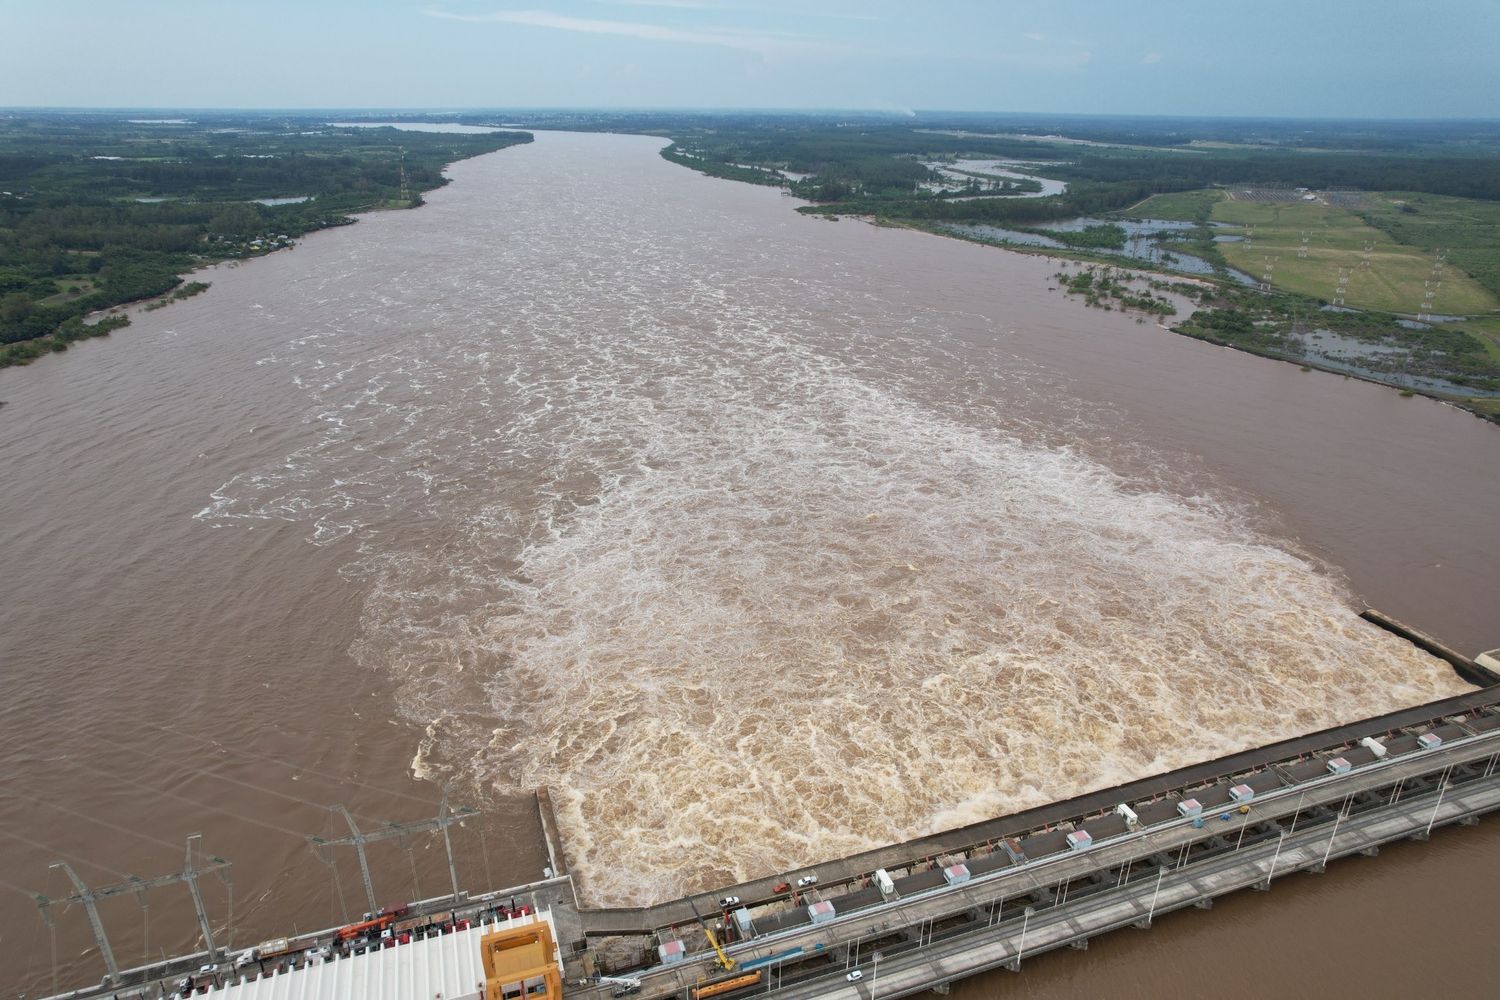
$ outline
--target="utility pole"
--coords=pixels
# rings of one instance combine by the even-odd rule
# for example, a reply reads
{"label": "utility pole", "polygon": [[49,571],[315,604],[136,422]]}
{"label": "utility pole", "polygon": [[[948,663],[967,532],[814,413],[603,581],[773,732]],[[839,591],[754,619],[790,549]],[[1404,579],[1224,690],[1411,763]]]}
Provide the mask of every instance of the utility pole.
{"label": "utility pole", "polygon": [[187,838],[186,856],[182,879],[187,882],[206,948],[212,958],[217,956],[217,951],[198,882],[199,870],[194,867],[193,861],[195,840],[201,843],[201,834],[192,834]]}
{"label": "utility pole", "polygon": [[[106,965],[109,983],[113,985],[120,981],[118,965],[97,910],[97,900],[101,895],[86,886],[67,862],[61,861],[48,866],[53,869],[61,869],[72,882],[76,890],[75,896],[68,897],[68,901],[77,901],[83,903],[101,955]],[[50,905],[52,901],[43,896],[38,896],[38,903],[46,920],[51,923]]]}
{"label": "utility pole", "polygon": [[67,862],[59,861],[49,867],[65,872],[75,888],[74,894],[57,901],[40,894],[35,899],[45,922],[53,925],[51,907],[56,904],[80,903],[84,906],[112,985],[120,982],[119,969],[97,908],[98,900],[128,893],[135,894],[144,907],[146,890],[179,882],[188,883],[199,925],[210,959],[217,961],[218,953],[197,879],[202,875],[213,871],[228,884],[228,879],[224,872],[232,865],[226,859],[210,855],[202,867],[194,865],[194,841],[201,841],[201,834],[192,834],[187,839],[185,866],[181,872],[144,879],[131,875],[123,882],[92,889],[85,884]]}
{"label": "utility pole", "polygon": [[370,912],[375,913],[379,909],[373,887],[365,846],[370,843],[392,838],[403,838],[414,833],[443,832],[449,868],[455,899],[458,893],[458,885],[451,844],[447,828],[477,815],[477,811],[466,807],[460,807],[455,811],[449,808],[445,790],[436,818],[412,823],[388,823],[385,828],[371,832],[362,832],[344,805],[336,805],[329,808],[343,817],[350,829],[350,835],[336,840],[329,840],[312,835],[308,839],[315,849],[353,845],[356,850]]}
{"label": "utility pole", "polygon": [[458,903],[459,888],[448,825],[445,821],[449,815],[448,802],[448,784],[444,783],[437,821],[443,837],[449,870],[454,903]]}

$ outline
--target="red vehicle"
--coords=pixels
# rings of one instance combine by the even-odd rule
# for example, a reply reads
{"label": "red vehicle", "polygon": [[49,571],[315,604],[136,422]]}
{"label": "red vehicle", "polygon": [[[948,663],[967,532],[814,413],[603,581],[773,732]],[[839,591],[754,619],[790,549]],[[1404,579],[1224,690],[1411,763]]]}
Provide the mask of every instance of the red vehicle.
{"label": "red vehicle", "polygon": [[365,935],[378,935],[378,932],[393,922],[394,917],[387,915],[382,915],[341,928],[337,933],[338,940],[347,941]]}
{"label": "red vehicle", "polygon": [[772,891],[775,894],[779,894],[787,892],[791,889],[790,883],[784,881],[773,886]]}

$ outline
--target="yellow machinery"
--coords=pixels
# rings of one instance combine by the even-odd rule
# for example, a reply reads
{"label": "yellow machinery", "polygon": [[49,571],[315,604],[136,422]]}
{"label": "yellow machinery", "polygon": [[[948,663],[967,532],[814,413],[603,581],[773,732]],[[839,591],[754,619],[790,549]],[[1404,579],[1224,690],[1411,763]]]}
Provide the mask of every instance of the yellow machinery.
{"label": "yellow machinery", "polygon": [[762,980],[762,972],[758,970],[733,978],[695,987],[691,991],[693,1000],[702,1000],[758,985]]}
{"label": "yellow machinery", "polygon": [[703,929],[708,941],[716,953],[718,964],[726,971],[733,971],[737,963],[727,955],[720,945],[713,931],[704,924]]}
{"label": "yellow machinery", "polygon": [[484,997],[488,1000],[562,1000],[562,976],[555,957],[557,953],[550,926],[545,920],[538,920],[521,926],[508,927],[486,935],[481,940],[482,960],[486,978]]}

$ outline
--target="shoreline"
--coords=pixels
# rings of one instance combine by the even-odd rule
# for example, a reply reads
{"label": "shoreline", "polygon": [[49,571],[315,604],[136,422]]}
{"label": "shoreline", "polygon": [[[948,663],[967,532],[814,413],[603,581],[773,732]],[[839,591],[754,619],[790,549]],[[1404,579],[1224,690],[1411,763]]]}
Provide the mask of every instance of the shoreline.
{"label": "shoreline", "polygon": [[375,213],[419,209],[426,204],[425,194],[448,184],[447,170],[455,164],[479,156],[502,151],[531,141],[529,133],[514,129],[516,134],[529,136],[524,140],[445,161],[439,171],[440,182],[415,191],[405,204],[385,197],[370,205],[354,209],[338,218],[279,239],[266,246],[243,253],[201,257],[188,269],[176,272],[176,283],[164,291],[120,302],[66,319],[46,334],[0,345],[0,369],[25,367],[44,357],[65,352],[75,343],[109,336],[113,331],[131,325],[130,315],[167,307],[182,299],[207,291],[209,283],[184,295],[179,292],[198,284],[194,277],[212,269],[270,256],[281,251],[294,249],[302,239],[314,233],[356,225],[363,216]]}
{"label": "shoreline", "polygon": [[[961,234],[925,222],[886,219],[874,216],[846,216],[878,227],[907,229],[1003,251],[1061,261],[1070,261],[1113,267],[1143,275],[1154,275],[1211,287],[1223,287],[1224,278],[1172,271],[1144,262],[1122,262],[1116,257],[1079,250],[1014,245]],[[1158,320],[1156,326],[1175,335],[1234,350],[1256,357],[1295,365],[1304,370],[1312,370],[1357,380],[1395,390],[1404,397],[1420,396],[1461,410],[1484,422],[1500,424],[1500,397],[1492,397],[1496,406],[1491,413],[1472,403],[1488,398],[1458,395],[1384,380],[1371,373],[1344,371],[1314,359],[1299,358],[1253,349],[1216,338],[1185,333]]]}

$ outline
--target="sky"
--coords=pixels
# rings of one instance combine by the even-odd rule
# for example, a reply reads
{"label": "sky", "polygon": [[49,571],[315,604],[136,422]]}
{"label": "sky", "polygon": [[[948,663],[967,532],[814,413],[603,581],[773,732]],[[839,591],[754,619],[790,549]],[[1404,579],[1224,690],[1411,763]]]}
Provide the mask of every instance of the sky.
{"label": "sky", "polygon": [[1068,113],[1328,117],[1500,117],[1500,0],[1097,0],[559,0],[0,0],[0,106],[220,108],[395,108],[614,107],[830,108],[901,112],[912,109]]}

